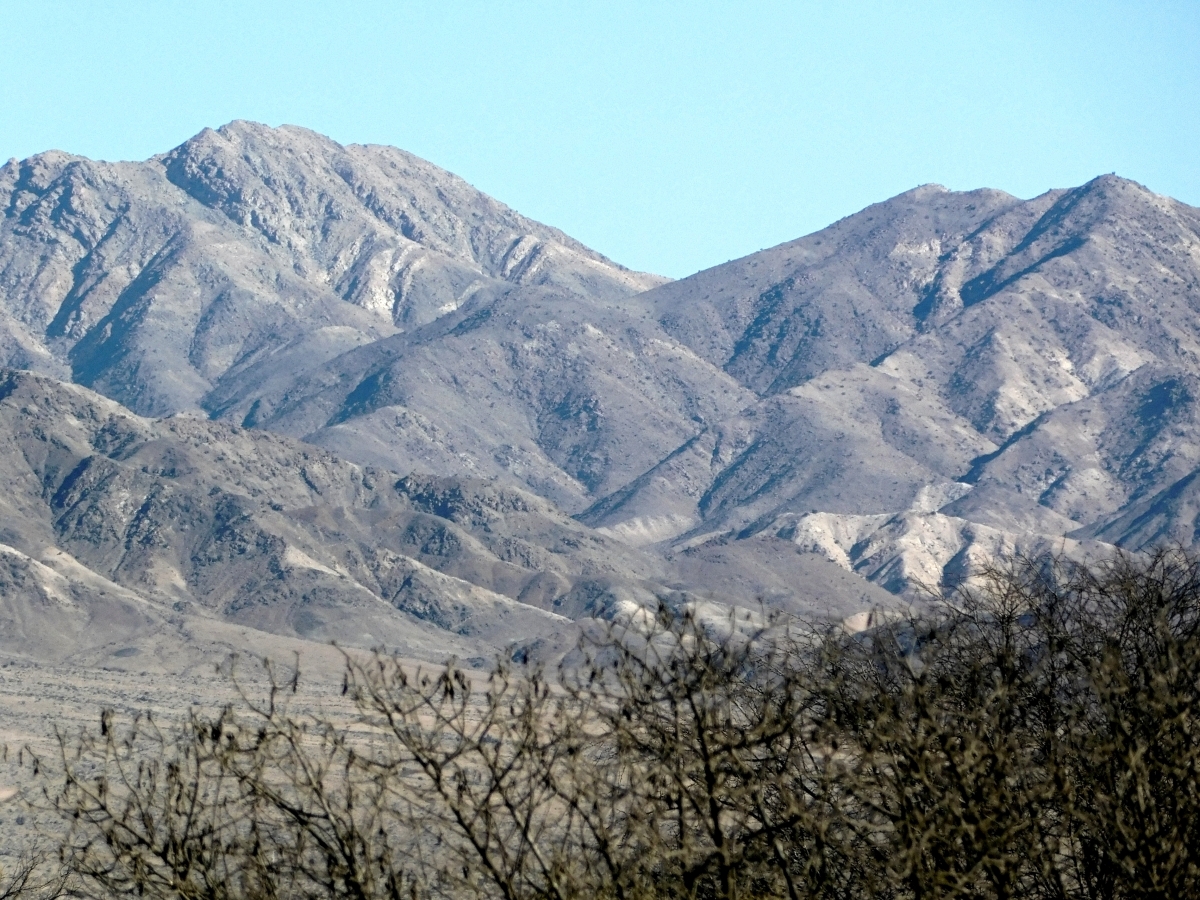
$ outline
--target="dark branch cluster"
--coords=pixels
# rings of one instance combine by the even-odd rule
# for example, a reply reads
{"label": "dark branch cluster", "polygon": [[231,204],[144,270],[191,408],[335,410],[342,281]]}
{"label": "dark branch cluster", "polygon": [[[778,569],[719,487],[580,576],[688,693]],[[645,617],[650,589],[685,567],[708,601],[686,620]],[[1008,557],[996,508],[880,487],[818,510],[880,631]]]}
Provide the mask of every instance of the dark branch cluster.
{"label": "dark branch cluster", "polygon": [[[744,610],[728,618],[664,608],[603,627],[551,678],[539,669],[500,664],[485,679],[455,666],[421,671],[386,655],[347,658],[345,692],[355,711],[347,719],[290,710],[288,684],[210,715],[195,714],[181,733],[163,734],[149,718],[119,723],[106,713],[99,732],[64,744],[62,766],[44,795],[68,826],[60,848],[66,881],[50,887],[86,896],[180,898],[494,898],[498,900],[816,898],[1174,898],[1200,895],[1200,566],[1184,551],[1165,551],[1148,558],[1122,556],[1089,566],[1052,558],[1022,559],[992,568],[942,600],[938,614],[897,620],[856,635]],[[4,896],[22,896],[19,878]]]}

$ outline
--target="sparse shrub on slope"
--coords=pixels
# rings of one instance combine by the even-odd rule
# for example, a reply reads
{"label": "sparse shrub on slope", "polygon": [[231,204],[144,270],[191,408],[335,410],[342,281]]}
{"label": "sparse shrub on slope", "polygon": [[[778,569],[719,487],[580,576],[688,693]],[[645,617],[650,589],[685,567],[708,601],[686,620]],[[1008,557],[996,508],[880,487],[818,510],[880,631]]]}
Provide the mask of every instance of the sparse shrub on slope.
{"label": "sparse shrub on slope", "polygon": [[853,635],[744,612],[719,621],[666,609],[601,629],[553,680],[537,670],[501,664],[484,680],[457,667],[418,672],[387,656],[348,658],[345,693],[353,703],[352,722],[291,712],[285,684],[263,701],[192,719],[182,734],[165,738],[142,721],[119,726],[107,715],[100,735],[85,738],[64,755],[65,777],[48,794],[70,826],[63,853],[82,895],[178,898],[285,897],[622,898],[1123,898],[1200,896],[1200,563],[1181,550],[1083,565],[1048,558],[1010,560],[944,599],[942,612]]}

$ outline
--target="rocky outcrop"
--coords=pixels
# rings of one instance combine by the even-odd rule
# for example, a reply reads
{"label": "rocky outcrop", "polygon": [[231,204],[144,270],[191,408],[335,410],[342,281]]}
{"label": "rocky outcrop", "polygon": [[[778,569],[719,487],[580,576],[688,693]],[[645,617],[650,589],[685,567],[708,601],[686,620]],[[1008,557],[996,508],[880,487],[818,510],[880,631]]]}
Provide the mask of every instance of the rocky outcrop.
{"label": "rocky outcrop", "polygon": [[[959,578],[968,560],[998,548],[1196,541],[1190,486],[1200,463],[1200,211],[1111,175],[1025,201],[991,189],[957,193],[929,184],[868,208],[814,234],[674,282],[628,271],[548,226],[530,221],[440,169],[394,148],[342,146],[306,130],[236,122],[144,163],[104,164],[52,152],[0,168],[0,362],[89,386],[144,416],[185,415],[289,435],[369,470],[459,480],[468,493],[512,490],[545,505],[537,519],[576,529],[590,566],[632,544],[650,551],[613,566],[622,585],[644,578],[686,581],[672,568],[711,546],[704,577],[727,585],[774,583],[737,568],[766,551],[730,552],[731,540],[797,548],[903,594],[917,581]],[[550,547],[558,539],[537,525],[524,545],[500,548],[487,530],[427,513],[445,524],[409,532],[421,545],[447,548],[431,569],[548,609],[589,607]],[[235,539],[320,582],[341,572],[312,545],[289,542],[264,515]],[[445,560],[481,552],[541,574],[528,583]],[[105,455],[72,477],[87,491],[135,478]],[[105,531],[81,510],[71,529]],[[407,569],[397,583],[420,583],[423,570]],[[298,552],[328,569],[297,566]],[[219,515],[242,522],[237,504]]]}

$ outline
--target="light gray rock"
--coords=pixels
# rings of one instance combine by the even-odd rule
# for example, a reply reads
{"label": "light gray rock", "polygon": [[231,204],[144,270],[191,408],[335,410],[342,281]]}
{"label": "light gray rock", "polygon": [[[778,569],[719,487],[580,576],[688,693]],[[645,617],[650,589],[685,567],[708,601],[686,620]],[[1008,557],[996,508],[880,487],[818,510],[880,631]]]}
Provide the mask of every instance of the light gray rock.
{"label": "light gray rock", "polygon": [[394,148],[341,145],[305,129],[235,122],[216,131],[206,130],[169,153],[142,163],[100,163],[54,151],[0,167],[0,197],[6,213],[0,223],[0,363],[69,376],[147,415],[212,409],[209,393],[225,382],[245,383],[245,368],[269,356],[274,367],[306,368],[353,347],[435,319],[477,295],[499,296],[517,286],[545,286],[569,295],[624,297],[664,280],[623,269],[554,229],[526,219],[441,169]]}
{"label": "light gray rock", "polygon": [[133,633],[191,616],[238,624],[274,634],[365,647],[383,645],[417,658],[488,657],[499,649],[568,627],[560,606],[582,617],[602,611],[578,600],[583,595],[599,602],[617,589],[651,596],[665,589],[667,564],[574,522],[540,497],[490,483],[396,475],[347,463],[317,448],[275,435],[181,416],[158,420],[141,418],[90,391],[27,372],[0,369],[0,610],[6,619],[0,642],[5,651],[61,660],[103,643],[131,643]]}
{"label": "light gray rock", "polygon": [[[910,571],[955,580],[967,547],[980,556],[1003,549],[1066,546],[1069,536],[1143,548],[1167,537],[1191,545],[1195,533],[1186,488],[1197,465],[1196,377],[1200,374],[1200,211],[1111,175],[1025,202],[990,190],[955,194],[930,185],[869,208],[811,236],[652,290],[638,298],[666,330],[759,395],[759,401],[679,447],[645,476],[594,504],[580,518],[611,533],[633,532],[655,506],[668,510],[680,527],[674,536],[663,526],[652,537],[689,545],[704,534],[802,534],[810,547],[896,591],[908,588]],[[946,499],[944,507],[913,510],[929,490]]]}
{"label": "light gray rock", "polygon": [[[628,271],[553,229],[526,219],[436,167],[393,148],[342,146],[306,130],[233,123],[144,163],[98,163],[53,152],[0,168],[0,361],[92,387],[143,415],[187,414],[289,435],[406,484],[453,485],[467,501],[510,491],[544,505],[524,524],[462,526],[431,509],[416,513],[406,488],[404,538],[382,543],[356,511],[357,566],[327,548],[350,500],[317,501],[303,541],[263,512],[254,527],[294,548],[290,570],[326,590],[343,568],[374,597],[405,584],[414,608],[444,631],[467,628],[454,609],[494,596],[578,617],[663,587],[702,592],[703,582],[722,585],[739,604],[755,592],[780,596],[781,573],[812,572],[825,610],[879,595],[829,577],[827,563],[906,595],[917,581],[955,580],[986,554],[1014,548],[1131,546],[1196,539],[1190,484],[1200,465],[1200,211],[1111,175],[1025,201],[991,189],[957,193],[929,184],[875,205],[814,234],[675,282]],[[6,545],[36,561],[26,543],[52,544],[93,525],[32,516]],[[91,490],[138,492],[148,487],[105,455],[79,476]],[[230,588],[203,581],[203,597],[231,597],[252,588],[227,565]],[[156,552],[117,554],[149,578]],[[96,528],[129,529],[116,509],[102,508]],[[209,477],[225,493],[240,475],[221,464]],[[120,568],[102,554],[85,563],[108,578]],[[496,535],[520,532],[523,550],[499,547]],[[556,567],[561,534],[578,543]],[[193,419],[144,428],[209,428]],[[260,611],[265,628],[295,628]],[[800,585],[780,604],[807,603]],[[33,503],[18,491],[3,503]]]}

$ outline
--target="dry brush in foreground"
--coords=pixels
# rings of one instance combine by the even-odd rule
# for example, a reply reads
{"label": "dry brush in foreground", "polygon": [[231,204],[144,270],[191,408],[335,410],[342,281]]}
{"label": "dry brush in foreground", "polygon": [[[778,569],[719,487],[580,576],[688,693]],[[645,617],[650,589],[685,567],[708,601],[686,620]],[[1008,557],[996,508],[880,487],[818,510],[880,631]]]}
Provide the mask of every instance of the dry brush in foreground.
{"label": "dry brush in foreground", "polygon": [[745,613],[719,623],[666,609],[602,629],[551,679],[537,669],[501,663],[485,681],[455,666],[417,672],[384,655],[347,661],[345,695],[354,703],[352,721],[290,711],[286,679],[263,698],[210,714],[195,712],[183,732],[164,734],[148,719],[121,723],[106,713],[97,732],[69,742],[43,796],[68,826],[60,850],[66,885],[47,882],[40,893],[173,898],[484,898],[536,900],[675,898],[1170,898],[1200,894],[1200,563],[1184,551],[1163,551],[1148,559],[1123,556],[1090,566],[1052,559],[1014,560],[945,598],[939,615],[899,621],[856,635]]}

